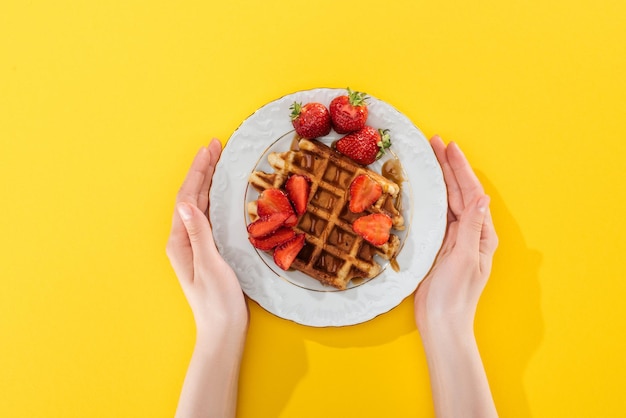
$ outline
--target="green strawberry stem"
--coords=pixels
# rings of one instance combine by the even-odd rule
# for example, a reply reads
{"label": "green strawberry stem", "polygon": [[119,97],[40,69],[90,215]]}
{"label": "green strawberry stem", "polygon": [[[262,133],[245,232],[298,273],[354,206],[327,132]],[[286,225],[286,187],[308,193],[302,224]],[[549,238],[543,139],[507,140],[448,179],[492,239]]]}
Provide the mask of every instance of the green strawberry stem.
{"label": "green strawberry stem", "polygon": [[391,144],[391,139],[389,133],[389,129],[378,129],[381,139],[377,144],[379,148],[379,150],[376,156],[376,160],[377,159],[381,158],[384,153],[385,155],[386,149],[390,148]]}
{"label": "green strawberry stem", "polygon": [[364,93],[356,91],[352,91],[349,87],[347,89],[349,101],[352,106],[356,107],[361,106],[366,104],[367,95]]}
{"label": "green strawberry stem", "polygon": [[302,104],[297,102],[294,102],[290,108],[292,111],[290,115],[292,121],[296,119],[297,119],[301,112]]}

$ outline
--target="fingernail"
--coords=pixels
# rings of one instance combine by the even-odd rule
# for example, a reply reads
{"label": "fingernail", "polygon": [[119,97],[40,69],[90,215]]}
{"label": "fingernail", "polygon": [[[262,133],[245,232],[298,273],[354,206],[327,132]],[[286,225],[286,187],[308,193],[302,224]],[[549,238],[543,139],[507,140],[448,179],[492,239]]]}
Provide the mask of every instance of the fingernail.
{"label": "fingernail", "polygon": [[457,143],[453,141],[452,140],[449,144],[449,146],[451,146],[457,150],[461,155],[464,155],[463,151],[462,151]]}
{"label": "fingernail", "polygon": [[193,213],[191,208],[188,204],[184,203],[178,203],[177,208],[179,215],[183,221],[186,221],[191,219]]}
{"label": "fingernail", "polygon": [[490,197],[487,195],[485,195],[481,197],[478,202],[477,208],[479,212],[484,213],[487,209],[489,205],[490,201]]}
{"label": "fingernail", "polygon": [[219,145],[219,148],[222,149],[222,145],[221,141],[217,138],[213,137],[208,146],[208,148],[212,147],[217,145],[213,145],[214,143]]}

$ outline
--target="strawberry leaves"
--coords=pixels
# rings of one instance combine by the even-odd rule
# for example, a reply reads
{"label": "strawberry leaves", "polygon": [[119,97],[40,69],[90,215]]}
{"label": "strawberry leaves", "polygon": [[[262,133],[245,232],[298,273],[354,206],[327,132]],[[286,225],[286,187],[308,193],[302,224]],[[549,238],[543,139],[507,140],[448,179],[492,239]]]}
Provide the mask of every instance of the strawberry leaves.
{"label": "strawberry leaves", "polygon": [[348,88],[347,95],[338,96],[331,101],[329,108],[330,115],[333,127],[336,132],[342,134],[358,131],[364,127],[368,116],[367,95],[364,93],[353,91]]}
{"label": "strawberry leaves", "polygon": [[302,105],[301,103],[294,102],[290,109],[292,111],[290,115],[292,124],[298,135],[304,138],[311,139],[323,136],[328,135],[331,129],[331,118],[328,110],[322,103],[313,102]]}
{"label": "strawberry leaves", "polygon": [[347,135],[337,141],[335,147],[339,152],[358,163],[364,165],[368,165],[380,158],[391,145],[391,141],[388,130],[376,129],[370,126],[366,126],[360,130]]}

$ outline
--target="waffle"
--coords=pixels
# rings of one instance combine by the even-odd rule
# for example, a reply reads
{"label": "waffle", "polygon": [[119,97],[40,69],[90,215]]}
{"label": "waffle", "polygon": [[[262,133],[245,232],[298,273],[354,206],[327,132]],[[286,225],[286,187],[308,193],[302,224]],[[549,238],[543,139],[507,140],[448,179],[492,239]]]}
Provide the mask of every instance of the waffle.
{"label": "waffle", "polygon": [[[299,149],[280,153],[269,153],[268,162],[275,171],[271,173],[259,171],[253,172],[249,179],[250,184],[259,192],[269,188],[282,188],[291,174],[300,174],[308,177],[311,181],[311,190],[306,212],[301,217],[295,228],[296,232],[305,234],[306,243],[291,266],[326,285],[330,285],[338,289],[345,289],[351,280],[359,278],[366,279],[374,277],[381,271],[381,267],[373,256],[378,255],[387,260],[392,260],[399,250],[400,240],[396,235],[392,234],[387,242],[379,247],[374,246],[352,231],[352,221],[368,213],[384,213],[392,219],[392,229],[403,230],[404,220],[395,204],[401,189],[397,184],[378,174],[356,163],[317,140],[300,139],[298,143]],[[349,187],[354,178],[361,174],[365,174],[382,186],[383,194],[365,213],[355,214],[348,209]],[[256,218],[256,202],[251,202],[247,208],[252,221]]]}

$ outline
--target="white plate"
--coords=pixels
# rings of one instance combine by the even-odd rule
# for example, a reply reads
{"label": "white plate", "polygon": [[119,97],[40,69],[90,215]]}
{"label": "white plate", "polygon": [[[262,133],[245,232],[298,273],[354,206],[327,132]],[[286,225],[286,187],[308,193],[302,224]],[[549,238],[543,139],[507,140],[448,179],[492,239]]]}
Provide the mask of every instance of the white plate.
{"label": "white plate", "polygon": [[[248,242],[246,226],[249,222],[245,208],[246,202],[257,197],[248,188],[248,176],[257,167],[269,171],[265,157],[270,150],[288,151],[291,141],[291,124],[289,107],[296,101],[304,103],[314,101],[329,105],[332,98],[345,93],[344,89],[321,88],[293,93],[276,100],[262,107],[244,121],[227,142],[216,168],[210,192],[210,213],[215,241],[219,251],[236,272],[244,292],[268,311],[278,316],[307,326],[344,326],[364,322],[392,309],[413,292],[431,267],[442,242],[446,227],[447,195],[441,169],[427,140],[421,132],[409,119],[387,103],[370,96],[368,126],[389,129],[392,141],[391,150],[400,158],[406,181],[402,184],[403,196],[403,214],[408,227],[405,232],[399,234],[403,244],[397,259],[400,269],[396,271],[381,262],[383,270],[376,278],[342,291],[322,286],[314,280],[298,272],[285,272],[274,266],[267,254],[258,251]],[[332,133],[322,141],[328,143],[340,136]],[[369,167],[380,173],[381,161]]]}

